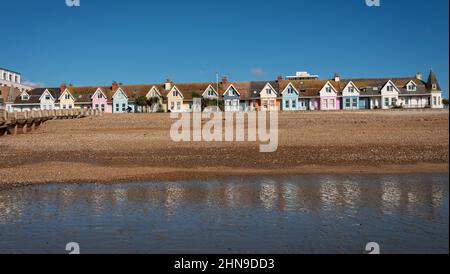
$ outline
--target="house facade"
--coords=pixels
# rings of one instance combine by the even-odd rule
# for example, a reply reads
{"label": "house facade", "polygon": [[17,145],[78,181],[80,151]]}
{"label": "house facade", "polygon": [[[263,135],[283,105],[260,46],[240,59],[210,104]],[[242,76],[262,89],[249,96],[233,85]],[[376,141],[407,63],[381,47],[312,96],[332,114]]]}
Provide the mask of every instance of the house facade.
{"label": "house facade", "polygon": [[399,88],[394,84],[392,80],[388,80],[388,82],[382,87],[381,92],[381,99],[382,109],[389,109],[400,106],[400,103],[398,99],[399,97]]}
{"label": "house facade", "polygon": [[341,79],[338,74],[332,79],[327,80],[313,78],[285,80],[280,76],[274,81],[229,82],[227,77],[219,83],[204,82],[176,84],[169,80],[162,84],[130,85],[124,85],[114,82],[109,86],[87,87],[78,87],[62,85],[58,88],[36,88],[30,91],[21,91],[12,88],[0,87],[2,103],[1,107],[9,111],[20,111],[80,108],[87,109],[91,108],[100,110],[107,113],[121,113],[139,110],[136,106],[136,100],[140,97],[150,98],[157,97],[159,102],[152,111],[189,112],[193,111],[194,98],[223,101],[224,111],[272,111],[276,110],[287,111],[347,110],[407,108],[427,108],[440,109],[444,107],[441,87],[434,72],[430,71],[427,81],[423,79],[421,73],[411,77],[393,78],[369,78]]}
{"label": "house facade", "polygon": [[278,98],[278,91],[269,83],[268,82],[260,92],[260,111],[273,111],[280,110],[280,101]]}
{"label": "house facade", "polygon": [[168,111],[173,112],[185,112],[186,108],[184,104],[184,96],[176,86],[173,86],[170,90],[167,95],[167,99]]}
{"label": "house facade", "polygon": [[233,84],[230,84],[226,90],[223,95],[224,103],[224,110],[228,112],[236,112],[240,111],[240,99],[241,95],[239,91],[235,88]]}
{"label": "house facade", "polygon": [[[357,86],[351,81],[343,88],[342,92],[341,109],[346,110],[355,110],[360,109],[361,105],[360,106],[359,98],[360,92]],[[364,107],[365,109],[365,104]]]}
{"label": "house facade", "polygon": [[289,83],[284,89],[281,94],[282,94],[282,98],[281,109],[284,111],[295,111],[300,109],[305,110],[307,110],[302,108],[305,106],[301,107],[299,105],[299,93],[292,83]]}
{"label": "house facade", "polygon": [[75,99],[69,90],[66,88],[61,94],[59,98],[58,99],[59,104],[58,104],[60,109],[71,109],[75,108]]}
{"label": "house facade", "polygon": [[340,101],[338,97],[338,92],[334,86],[328,81],[319,92],[320,96],[320,110],[339,110],[340,108]]}
{"label": "house facade", "polygon": [[109,101],[107,96],[103,90],[102,88],[97,88],[97,89],[91,97],[92,103],[92,109],[96,109],[106,113],[112,113],[112,105]]}
{"label": "house facade", "polygon": [[115,113],[126,113],[128,112],[129,104],[128,106],[129,99],[128,97],[122,89],[122,88],[119,87],[115,92],[112,97],[112,107],[113,105],[112,112]]}

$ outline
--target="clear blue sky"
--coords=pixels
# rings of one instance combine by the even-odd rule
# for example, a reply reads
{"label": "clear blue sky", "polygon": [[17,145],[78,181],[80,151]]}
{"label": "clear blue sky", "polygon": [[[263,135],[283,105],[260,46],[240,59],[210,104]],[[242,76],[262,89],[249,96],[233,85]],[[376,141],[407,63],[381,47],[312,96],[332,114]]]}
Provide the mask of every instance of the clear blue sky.
{"label": "clear blue sky", "polygon": [[373,77],[408,76],[420,71],[427,76],[430,68],[434,69],[447,97],[449,86],[449,0],[381,0],[381,8],[368,8],[363,0],[347,0],[343,1],[327,0],[281,0],[267,1],[244,0],[210,1],[81,0],[81,7],[71,9],[65,5],[65,0],[0,0],[2,26],[0,30],[0,67],[5,67],[22,72],[24,80],[51,86],[58,85],[63,81],[77,85],[90,85],[109,84],[113,80],[124,83],[158,83],[170,78],[176,82],[197,81],[214,81],[216,71],[233,81],[275,79],[277,74],[293,74],[301,69],[330,79],[336,71],[343,77]]}

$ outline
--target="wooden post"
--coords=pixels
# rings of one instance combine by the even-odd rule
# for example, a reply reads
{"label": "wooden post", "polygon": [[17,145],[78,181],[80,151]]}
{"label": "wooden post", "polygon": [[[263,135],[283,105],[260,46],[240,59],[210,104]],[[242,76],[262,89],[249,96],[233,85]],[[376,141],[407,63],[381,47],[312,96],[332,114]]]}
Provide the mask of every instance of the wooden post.
{"label": "wooden post", "polygon": [[33,110],[31,112],[31,132],[34,132],[35,130],[35,114]]}
{"label": "wooden post", "polygon": [[24,115],[25,123],[22,129],[23,134],[24,133],[27,133],[27,125],[28,127],[27,122],[28,122],[27,119],[28,117],[27,112],[24,112]]}
{"label": "wooden post", "polygon": [[13,134],[14,136],[17,135],[18,126],[16,123],[13,129]]}

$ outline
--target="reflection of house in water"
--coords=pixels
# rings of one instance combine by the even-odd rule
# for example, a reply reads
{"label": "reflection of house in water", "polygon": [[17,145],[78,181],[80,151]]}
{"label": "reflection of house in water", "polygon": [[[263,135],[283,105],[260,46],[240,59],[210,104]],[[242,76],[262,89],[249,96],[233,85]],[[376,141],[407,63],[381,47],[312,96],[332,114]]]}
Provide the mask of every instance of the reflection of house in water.
{"label": "reflection of house in water", "polygon": [[166,194],[165,207],[167,210],[167,215],[171,216],[176,214],[176,210],[179,206],[182,201],[183,197],[183,187],[178,183],[167,183],[166,190]]}
{"label": "reflection of house in water", "polygon": [[382,201],[382,209],[383,213],[387,214],[391,214],[395,210],[399,208],[401,200],[401,190],[400,190],[398,182],[396,182],[394,178],[391,178],[387,180],[382,182],[382,197],[381,195]]}
{"label": "reflection of house in water", "polygon": [[[343,197],[346,207],[353,210],[356,209],[360,199],[361,194],[361,190],[359,184],[356,182],[347,180],[342,183],[343,193]],[[352,212],[355,213],[357,212]]]}
{"label": "reflection of house in water", "polygon": [[5,223],[5,224],[13,220],[18,221],[21,219],[25,204],[25,200],[23,195],[18,194],[12,195],[8,195],[8,193],[0,193],[0,224]]}
{"label": "reflection of house in water", "polygon": [[227,206],[233,208],[239,206],[238,196],[239,192],[238,188],[236,183],[231,182],[227,182],[226,184],[225,182],[225,190],[224,188],[225,194],[225,202]]}
{"label": "reflection of house in water", "polygon": [[262,206],[267,209],[270,209],[276,206],[278,196],[277,193],[276,182],[272,180],[266,179],[261,183],[260,190],[259,194]]}
{"label": "reflection of house in water", "polygon": [[126,201],[127,203],[127,193],[126,189],[122,188],[115,188],[112,193],[113,201],[113,205],[119,209],[119,210],[123,208],[125,203]]}
{"label": "reflection of house in water", "polygon": [[97,213],[101,213],[104,208],[105,200],[106,196],[106,192],[105,188],[97,185],[93,187],[92,192],[92,201],[93,210]]}
{"label": "reflection of house in water", "polygon": [[337,187],[336,180],[330,177],[326,177],[321,180],[320,185],[320,196],[322,204],[322,208],[325,210],[334,210],[336,207],[338,202],[339,196],[338,188]]}
{"label": "reflection of house in water", "polygon": [[442,207],[444,198],[444,190],[442,187],[442,186],[435,184],[432,185],[431,194],[431,203],[434,210],[436,210]]}
{"label": "reflection of house in water", "polygon": [[290,209],[297,208],[298,206],[298,198],[297,196],[299,187],[297,185],[290,183],[282,183],[281,186],[281,198],[280,207],[282,207]]}

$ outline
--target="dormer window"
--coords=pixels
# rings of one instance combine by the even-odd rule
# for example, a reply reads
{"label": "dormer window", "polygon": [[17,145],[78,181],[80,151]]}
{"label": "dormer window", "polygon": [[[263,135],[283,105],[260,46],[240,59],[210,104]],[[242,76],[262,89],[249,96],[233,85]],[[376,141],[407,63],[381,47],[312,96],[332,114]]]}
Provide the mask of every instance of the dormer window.
{"label": "dormer window", "polygon": [[178,93],[175,89],[173,92],[173,96],[176,97],[178,96]]}
{"label": "dormer window", "polygon": [[407,85],[406,87],[407,91],[415,91],[417,87],[416,86],[414,82],[412,81],[410,81]]}
{"label": "dormer window", "polygon": [[389,85],[388,87],[387,85],[387,90],[388,92],[392,92],[394,90],[393,86]]}
{"label": "dormer window", "polygon": [[208,96],[215,96],[215,94],[213,90],[209,90],[208,92]]}
{"label": "dormer window", "polygon": [[327,93],[331,93],[332,91],[331,87],[327,87],[326,90]]}
{"label": "dormer window", "polygon": [[45,95],[45,100],[50,100],[50,95],[48,94]]}
{"label": "dormer window", "polygon": [[349,87],[349,90],[348,88],[349,93],[354,93],[354,91],[355,91],[353,87]]}
{"label": "dormer window", "polygon": [[432,87],[432,89],[437,89],[437,85],[435,84],[433,84]]}
{"label": "dormer window", "polygon": [[98,93],[97,96],[98,99],[102,99],[103,97],[101,93]]}
{"label": "dormer window", "polygon": [[272,93],[272,91],[269,87],[267,90],[266,88],[266,93],[269,95],[273,94]]}
{"label": "dormer window", "polygon": [[288,94],[294,94],[294,89],[291,87],[289,87],[288,90]]}
{"label": "dormer window", "polygon": [[68,100],[70,99],[70,96],[67,92],[65,95],[65,99]]}
{"label": "dormer window", "polygon": [[21,97],[22,100],[29,100],[30,98],[31,97],[27,94],[23,94]]}

